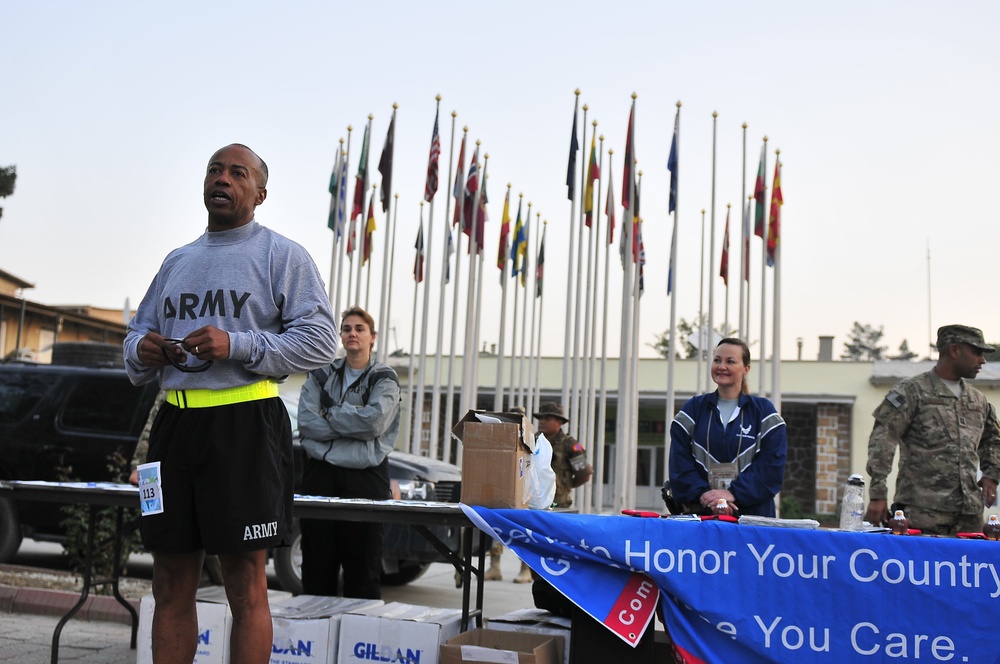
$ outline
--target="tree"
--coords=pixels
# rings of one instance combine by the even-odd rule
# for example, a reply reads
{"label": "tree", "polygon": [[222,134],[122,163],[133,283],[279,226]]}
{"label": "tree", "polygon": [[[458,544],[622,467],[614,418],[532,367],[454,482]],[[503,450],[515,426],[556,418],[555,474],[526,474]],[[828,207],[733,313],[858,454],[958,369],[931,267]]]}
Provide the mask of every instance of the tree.
{"label": "tree", "polygon": [[889,356],[888,359],[898,361],[911,361],[918,358],[918,354],[909,350],[907,341],[905,338],[899,347],[899,353],[896,355]]}
{"label": "tree", "polygon": [[[691,359],[697,358],[698,352],[695,343],[698,337],[698,330],[707,325],[709,317],[705,314],[700,317],[696,316],[690,322],[682,317],[677,326],[678,342],[676,350],[678,359],[686,358]],[[670,333],[669,329],[654,336],[654,343],[646,344],[655,350],[660,357],[669,358],[669,349]],[[715,331],[720,338],[736,336],[736,330],[731,328],[727,330],[724,325],[720,325]]]}
{"label": "tree", "polygon": [[[10,166],[6,167],[0,167],[0,198],[5,198],[13,194],[15,188],[16,176],[16,166]],[[2,218],[3,208],[0,206],[0,218]]]}
{"label": "tree", "polygon": [[849,335],[849,339],[844,345],[844,351],[841,356],[841,360],[852,361],[878,361],[883,359],[884,354],[889,346],[879,345],[884,333],[882,326],[875,328],[871,325],[854,322]]}

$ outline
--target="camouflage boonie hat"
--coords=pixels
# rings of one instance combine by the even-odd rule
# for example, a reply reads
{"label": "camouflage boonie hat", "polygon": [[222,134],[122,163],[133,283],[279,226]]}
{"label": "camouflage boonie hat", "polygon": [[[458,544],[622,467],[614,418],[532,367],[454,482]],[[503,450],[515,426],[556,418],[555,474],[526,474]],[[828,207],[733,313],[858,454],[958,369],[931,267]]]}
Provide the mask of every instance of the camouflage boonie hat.
{"label": "camouflage boonie hat", "polygon": [[569,421],[564,415],[561,405],[555,402],[544,402],[540,404],[539,409],[534,415],[535,419],[545,416],[549,416],[557,418],[561,420],[565,423]]}
{"label": "camouflage boonie hat", "polygon": [[983,352],[991,352],[995,350],[992,346],[986,344],[983,333],[980,329],[968,326],[955,324],[943,326],[938,329],[937,336],[937,344],[938,350],[949,344],[967,344]]}

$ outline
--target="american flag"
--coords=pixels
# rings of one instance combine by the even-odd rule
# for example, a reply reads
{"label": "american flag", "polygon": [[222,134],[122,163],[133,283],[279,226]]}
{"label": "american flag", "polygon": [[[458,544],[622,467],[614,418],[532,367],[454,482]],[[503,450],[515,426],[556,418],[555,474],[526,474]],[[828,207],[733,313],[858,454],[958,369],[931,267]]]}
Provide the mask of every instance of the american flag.
{"label": "american flag", "polygon": [[415,245],[416,253],[414,265],[414,279],[417,283],[421,283],[424,279],[424,251],[423,228],[423,222],[421,220]]}
{"label": "american flag", "polygon": [[441,147],[440,142],[439,131],[438,114],[436,113],[430,149],[424,197],[425,201],[430,202],[433,198],[438,188],[438,164]]}

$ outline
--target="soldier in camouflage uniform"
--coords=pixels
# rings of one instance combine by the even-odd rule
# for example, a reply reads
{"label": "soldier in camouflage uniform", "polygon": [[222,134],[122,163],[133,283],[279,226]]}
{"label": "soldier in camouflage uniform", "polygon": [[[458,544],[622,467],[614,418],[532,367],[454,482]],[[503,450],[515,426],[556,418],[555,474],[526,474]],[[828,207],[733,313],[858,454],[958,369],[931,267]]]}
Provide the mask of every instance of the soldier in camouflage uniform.
{"label": "soldier in camouflage uniform", "polygon": [[[995,350],[985,343],[983,334],[979,329],[961,325],[950,325],[939,328],[937,343],[940,358],[932,370],[905,380],[894,386],[874,413],[875,423],[869,442],[867,471],[871,478],[870,501],[865,517],[870,523],[887,525],[889,520],[886,479],[891,469],[895,448],[899,447],[899,466],[893,507],[904,510],[911,527],[930,534],[953,535],[959,532],[978,532],[982,530],[984,506],[992,505],[996,498],[997,480],[1000,476],[1000,427],[995,410],[983,394],[965,381],[975,378],[985,361],[983,353]],[[982,469],[982,479],[977,483],[977,469]]]}
{"label": "soldier in camouflage uniform", "polygon": [[578,441],[562,430],[562,426],[569,421],[564,415],[560,404],[553,402],[540,403],[539,411],[533,416],[538,420],[539,430],[552,445],[552,458],[551,465],[556,477],[556,492],[554,500],[554,507],[566,508],[572,505],[572,490],[588,481],[592,474],[592,469],[586,462],[586,454],[584,448]]}

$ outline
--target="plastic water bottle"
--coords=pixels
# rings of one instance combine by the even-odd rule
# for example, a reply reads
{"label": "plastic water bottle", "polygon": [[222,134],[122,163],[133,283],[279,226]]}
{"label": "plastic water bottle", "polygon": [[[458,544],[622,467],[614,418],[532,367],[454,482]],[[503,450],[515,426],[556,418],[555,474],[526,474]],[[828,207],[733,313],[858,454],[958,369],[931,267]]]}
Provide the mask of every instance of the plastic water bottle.
{"label": "plastic water bottle", "polygon": [[848,531],[860,531],[863,527],[864,499],[864,480],[860,474],[853,474],[848,479],[844,494],[842,499],[840,529]]}

